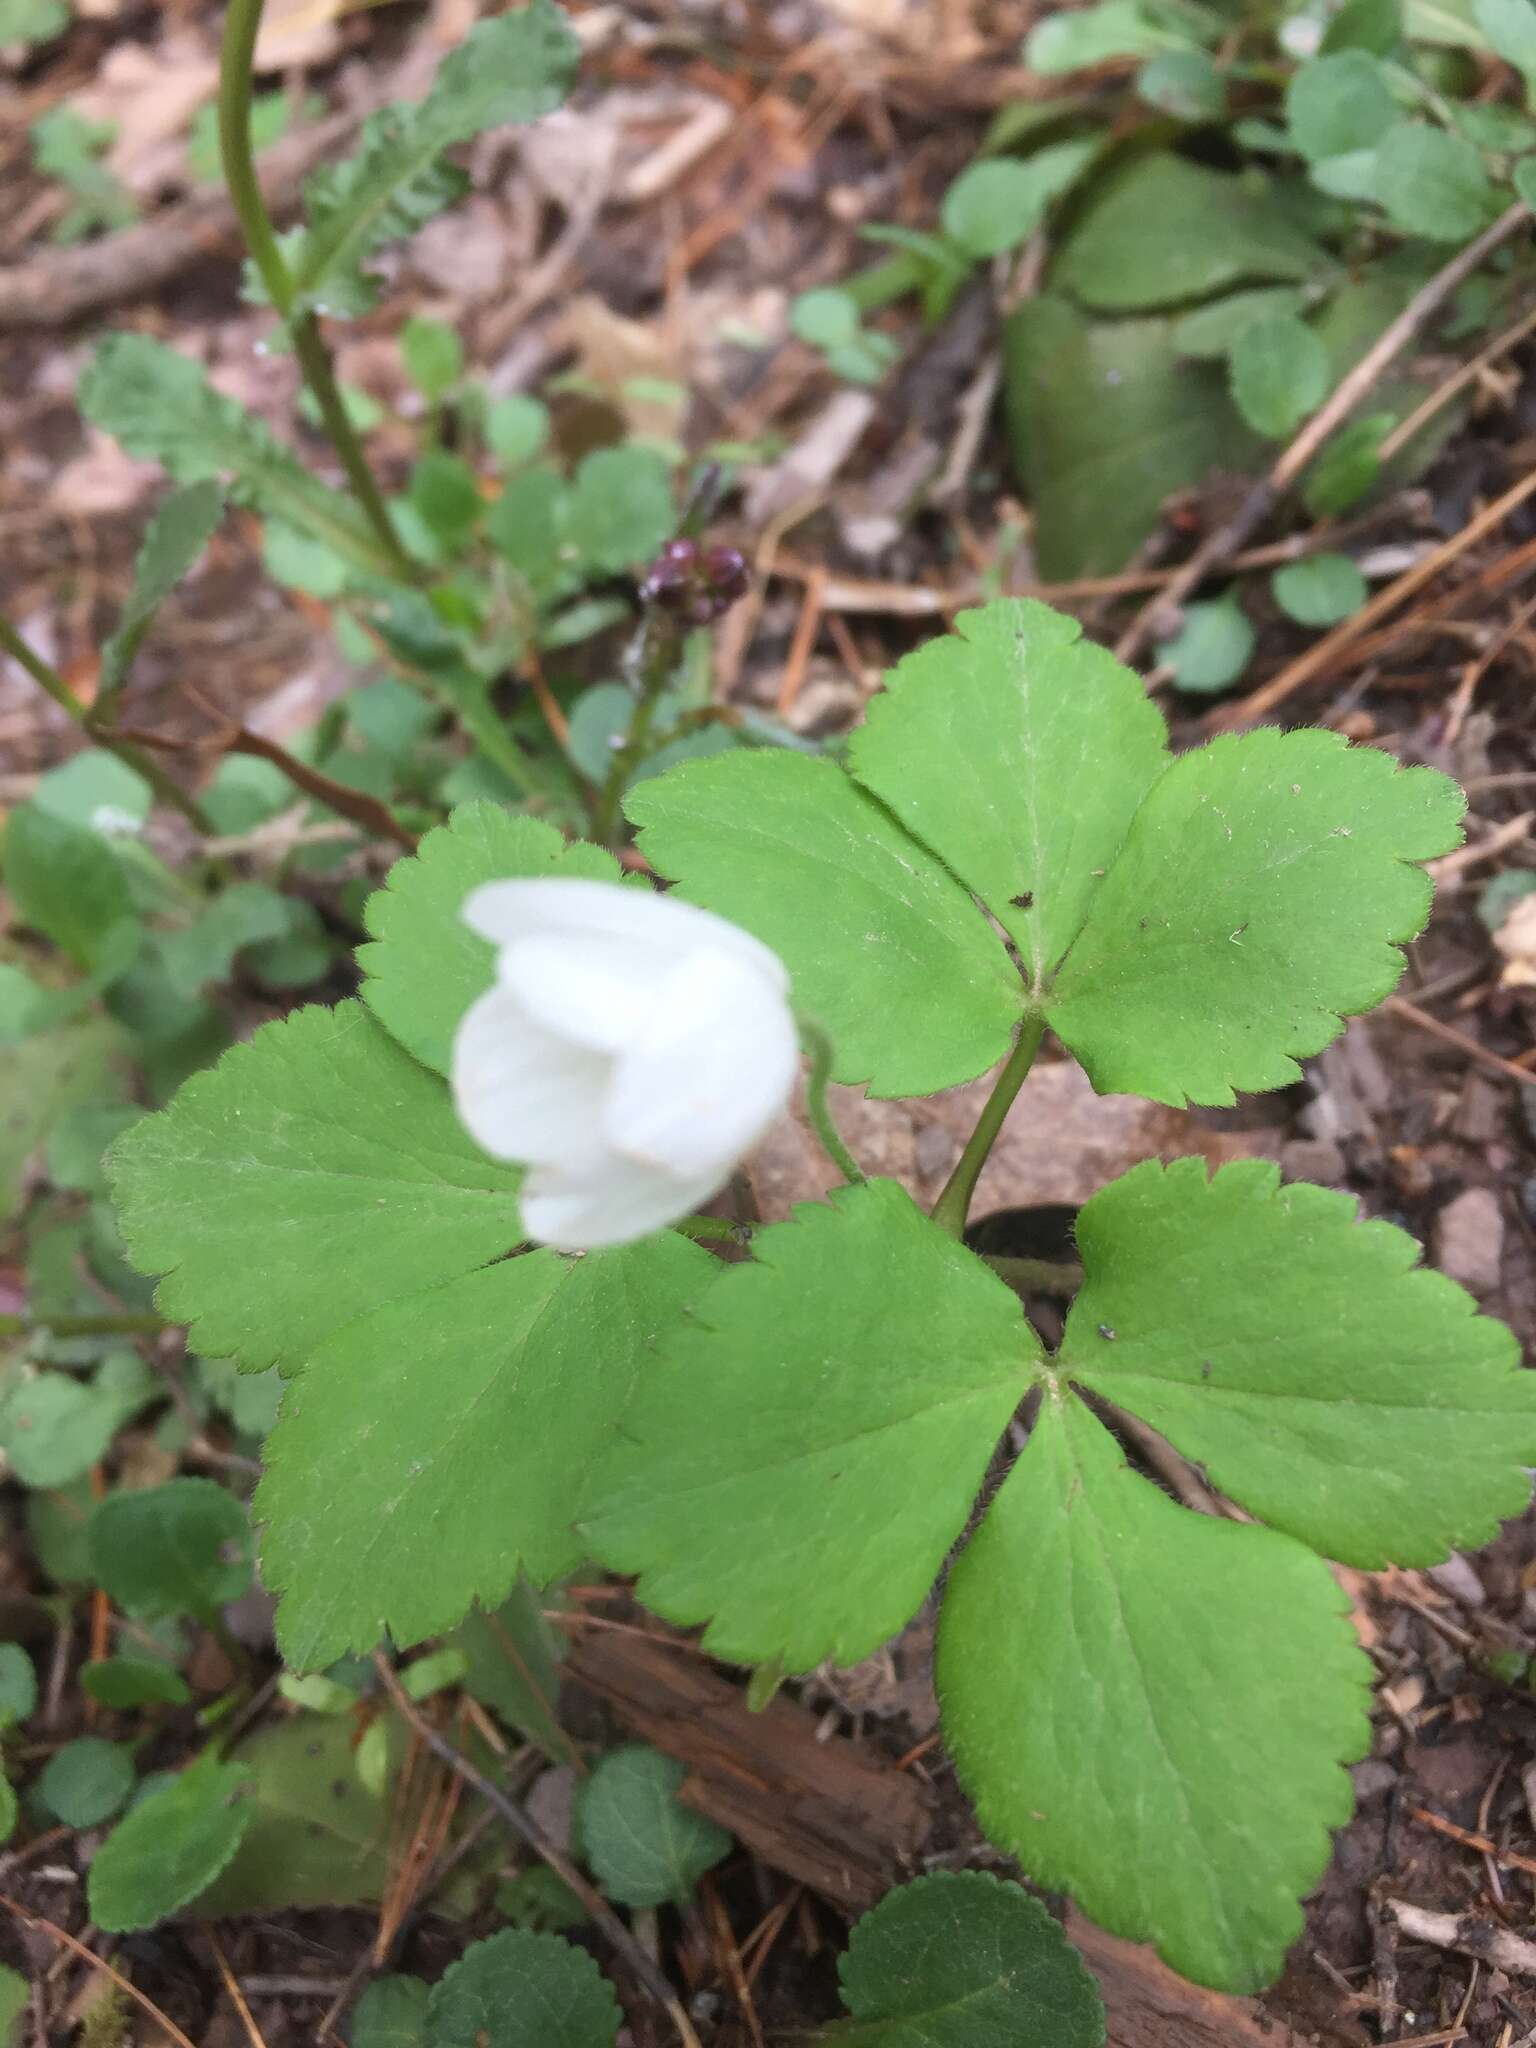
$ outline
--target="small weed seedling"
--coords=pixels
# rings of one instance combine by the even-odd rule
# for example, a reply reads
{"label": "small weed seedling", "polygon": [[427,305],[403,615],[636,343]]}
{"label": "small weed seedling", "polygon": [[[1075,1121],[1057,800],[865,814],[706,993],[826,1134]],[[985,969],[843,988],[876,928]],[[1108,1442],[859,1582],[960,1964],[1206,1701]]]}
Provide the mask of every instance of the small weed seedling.
{"label": "small weed seedling", "polygon": [[[1136,677],[1039,603],[995,602],[901,663],[840,766],[778,750],[686,762],[632,790],[628,808],[654,871],[776,952],[838,1078],[885,1098],[935,1093],[1003,1064],[988,1103],[932,1216],[895,1182],[844,1172],[844,1184],[754,1237],[750,1261],[721,1267],[698,1242],[708,1218],[574,1257],[520,1246],[519,1171],[481,1153],[457,1121],[447,1080],[461,1018],[493,984],[494,950],[460,914],[472,890],[513,877],[618,881],[614,857],[484,802],[460,807],[367,905],[362,997],[269,1025],[116,1141],[113,1172],[127,1245],[198,1352],[291,1375],[255,1502],[285,1656],[304,1672],[392,1638],[407,1647],[595,1554],[722,1657],[788,1674],[863,1658],[912,1617],[951,1556],[936,1653],[946,1738],[988,1833],[1035,1877],[1204,1983],[1245,1990],[1272,1979],[1351,1800],[1345,1765],[1366,1750],[1369,1671],[1329,1564],[1422,1566],[1485,1539],[1526,1501],[1536,1450],[1536,1383],[1520,1371],[1514,1341],[1395,1229],[1265,1163],[1141,1165],[1091,1199],[1078,1224],[1085,1277],[1056,1355],[1044,1352],[1012,1291],[962,1237],[975,1178],[1048,1027],[1099,1088],[1183,1106],[1277,1087],[1392,988],[1432,895],[1419,863],[1456,845],[1463,798],[1447,778],[1321,731],[1258,730],[1170,758],[1163,721]],[[1118,1413],[1163,1433],[1245,1516],[1193,1513],[1127,1464]],[[966,1541],[979,1493],[1021,1413],[1030,1433]]]}

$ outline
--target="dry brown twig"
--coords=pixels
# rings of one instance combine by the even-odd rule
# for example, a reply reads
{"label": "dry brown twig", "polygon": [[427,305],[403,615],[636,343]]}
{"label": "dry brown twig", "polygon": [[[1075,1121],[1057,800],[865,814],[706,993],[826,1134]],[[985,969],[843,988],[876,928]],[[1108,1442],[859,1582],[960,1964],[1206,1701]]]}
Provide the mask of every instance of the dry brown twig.
{"label": "dry brown twig", "polygon": [[1276,459],[1267,475],[1251,489],[1232,518],[1212,532],[1162,591],[1137,614],[1114,650],[1121,661],[1133,661],[1149,638],[1171,628],[1178,609],[1200,583],[1235,556],[1280,496],[1294,483],[1332,433],[1372,389],[1386,369],[1458,287],[1531,216],[1522,199],[1507,209],[1484,233],[1460,251],[1419,290]]}

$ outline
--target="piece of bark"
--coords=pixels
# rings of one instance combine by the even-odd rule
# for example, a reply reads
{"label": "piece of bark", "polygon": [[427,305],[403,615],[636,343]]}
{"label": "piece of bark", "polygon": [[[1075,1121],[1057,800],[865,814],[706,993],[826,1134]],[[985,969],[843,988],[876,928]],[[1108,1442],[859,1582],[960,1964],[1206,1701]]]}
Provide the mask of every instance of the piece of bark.
{"label": "piece of bark", "polygon": [[597,1629],[576,1641],[563,1672],[605,1700],[629,1729],[690,1768],[679,1797],[729,1830],[767,1865],[800,1881],[851,1913],[867,1911],[893,1886],[915,1875],[931,1821],[930,1805],[920,1782],[894,1769],[868,1746],[840,1736],[818,1742],[814,1718],[782,1694],[758,1714],[749,1710],[744,1693],[696,1651],[625,1632]]}
{"label": "piece of bark", "polygon": [[1068,1937],[1077,1946],[1097,1981],[1106,2006],[1107,2025],[1106,2048],[1302,2048],[1303,2037],[1262,2010],[1257,2001],[1225,1995],[1182,1980],[1150,1950],[1106,1933],[1070,1909],[1065,1924]]}
{"label": "piece of bark", "polygon": [[[840,1736],[818,1741],[816,1717],[781,1694],[759,1715],[748,1710],[744,1693],[692,1648],[617,1630],[595,1629],[579,1637],[565,1661],[564,1674],[606,1700],[624,1726],[690,1768],[679,1797],[732,1832],[765,1864],[809,1886],[850,1914],[869,1910],[891,1887],[915,1876],[932,1818],[923,1788],[864,1745]],[[1108,2013],[1107,2048],[1302,2048],[1301,2036],[1265,2015],[1254,2000],[1228,1997],[1181,1980],[1148,1949],[1111,1937],[1071,1911],[1066,1928],[1099,1982]]]}

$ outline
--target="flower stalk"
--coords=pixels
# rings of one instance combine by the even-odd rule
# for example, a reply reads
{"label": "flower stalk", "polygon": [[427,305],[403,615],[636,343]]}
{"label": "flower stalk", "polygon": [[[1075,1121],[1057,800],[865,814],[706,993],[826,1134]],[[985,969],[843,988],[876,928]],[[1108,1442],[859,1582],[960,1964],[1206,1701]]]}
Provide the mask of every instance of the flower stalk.
{"label": "flower stalk", "polygon": [[1011,1055],[1002,1070],[954,1170],[930,1213],[933,1221],[949,1235],[963,1240],[973,1193],[984,1164],[1037,1053],[1044,1034],[1045,1018],[1040,1012],[1025,1013]]}

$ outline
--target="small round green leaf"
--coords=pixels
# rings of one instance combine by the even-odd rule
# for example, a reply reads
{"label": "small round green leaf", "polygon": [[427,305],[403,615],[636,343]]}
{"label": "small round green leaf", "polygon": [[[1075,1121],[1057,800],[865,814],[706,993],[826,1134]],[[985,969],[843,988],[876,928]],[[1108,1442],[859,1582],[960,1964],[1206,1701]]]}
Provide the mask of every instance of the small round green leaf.
{"label": "small round green leaf", "polygon": [[1319,518],[1335,516],[1353,506],[1373,488],[1381,474],[1379,448],[1398,420],[1393,413],[1375,413],[1347,423],[1329,439],[1305,475],[1302,488],[1303,499],[1309,511]]}
{"label": "small round green leaf", "polygon": [[510,469],[530,460],[542,450],[549,438],[550,420],[548,408],[540,401],[526,394],[515,393],[493,401],[486,409],[484,431],[490,450],[503,469]]}
{"label": "small round green leaf", "polygon": [[127,1747],[95,1737],[82,1737],[66,1745],[49,1760],[38,1781],[39,1796],[60,1821],[73,1828],[91,1828],[112,1815],[126,1801],[135,1780],[132,1756]]}
{"label": "small round green leaf", "polygon": [[592,1957],[556,1936],[508,1929],[472,1945],[431,1991],[423,2048],[613,2048],[622,2016],[611,1988]]}
{"label": "small round green leaf", "polygon": [[1352,615],[1366,600],[1367,586],[1363,574],[1349,557],[1336,553],[1323,552],[1284,566],[1273,574],[1271,592],[1280,608],[1298,624],[1320,627],[1332,625]]}
{"label": "small round green leaf", "polygon": [[1204,50],[1163,50],[1143,67],[1135,83],[1138,96],[1149,105],[1187,122],[1219,121],[1225,107],[1225,90],[1222,77],[1211,57]]}
{"label": "small round green leaf", "polygon": [[1296,315],[1282,313],[1261,318],[1242,328],[1233,344],[1230,357],[1231,390],[1235,402],[1254,430],[1275,439],[1287,436],[1327,395],[1330,372],[1328,351],[1321,337]]}
{"label": "small round green leaf", "polygon": [[858,2026],[833,2028],[821,2039],[858,2048],[1052,2048],[1100,2048],[1105,2038],[1105,2012],[1096,1983],[1046,1907],[1016,1885],[980,1871],[928,1875],[892,1891],[856,1924],[838,1967],[844,2001]]}
{"label": "small round green leaf", "polygon": [[110,1709],[124,1711],[152,1704],[185,1704],[191,1696],[187,1683],[172,1665],[149,1658],[115,1657],[88,1662],[81,1668],[80,1679],[82,1687],[89,1696]]}
{"label": "small round green leaf", "polygon": [[1355,49],[1322,56],[1300,68],[1293,76],[1286,95],[1286,112],[1292,138],[1297,148],[1311,161],[1324,160],[1373,146],[1398,119],[1397,103],[1381,64],[1364,50]]}
{"label": "small round green leaf", "polygon": [[624,571],[653,557],[674,528],[676,517],[667,462],[654,451],[638,446],[599,449],[585,456],[574,478],[568,514],[568,539],[587,569],[609,573]]}
{"label": "small round green leaf", "polygon": [[1075,180],[1098,149],[1094,141],[1075,139],[1043,147],[1023,160],[1003,157],[975,162],[950,185],[942,205],[942,223],[949,238],[974,259],[988,259],[1020,244],[1040,223],[1050,202]]}
{"label": "small round green leaf", "polygon": [[1182,627],[1173,639],[1159,646],[1159,659],[1171,669],[1179,689],[1203,694],[1226,689],[1240,678],[1254,649],[1255,632],[1234,591],[1216,600],[1193,603],[1185,607]]}
{"label": "small round green leaf", "polygon": [[797,337],[813,346],[828,349],[844,346],[853,340],[860,328],[859,306],[850,293],[834,286],[802,292],[793,302],[790,311],[790,324]]}
{"label": "small round green leaf", "polygon": [[14,1390],[0,1407],[0,1442],[21,1484],[34,1488],[56,1488],[82,1476],[103,1456],[121,1417],[117,1404],[63,1371],[44,1371]]}
{"label": "small round green leaf", "polygon": [[242,1764],[219,1764],[210,1752],[139,1801],[103,1844],[89,1869],[88,1901],[91,1920],[106,1932],[122,1933],[150,1927],[188,1904],[209,1886],[231,1860],[255,1812],[254,1804],[241,1796],[249,1781],[249,1770]]}
{"label": "small round green leaf", "polygon": [[35,1709],[37,1697],[36,1677],[31,1659],[19,1643],[0,1643],[0,1729],[13,1727],[26,1720]]}
{"label": "small round green leaf", "polygon": [[441,400],[463,375],[464,351],[456,330],[442,321],[414,315],[403,324],[399,338],[402,359],[413,384],[430,400]]}
{"label": "small round green leaf", "polygon": [[90,1528],[91,1561],[99,1583],[124,1611],[142,1617],[185,1614],[206,1616],[242,1596],[251,1584],[253,1538],[246,1510],[223,1486],[205,1478],[176,1478],[156,1487],[113,1493],[97,1509]]}
{"label": "small round green leaf", "polygon": [[1402,121],[1391,129],[1377,148],[1378,195],[1392,223],[1404,232],[1437,241],[1454,242],[1468,240],[1489,223],[1493,196],[1479,153],[1469,141],[1422,122]]}
{"label": "small round green leaf", "polygon": [[676,1795],[688,1773],[682,1763],[644,1745],[628,1745],[606,1755],[581,1787],[577,1817],[586,1856],[606,1895],[634,1909],[689,1902],[699,1878],[729,1852],[733,1839],[723,1828],[681,1804]]}
{"label": "small round green leaf", "polygon": [[348,2036],[350,2048],[423,2048],[431,1988],[423,1979],[402,1974],[376,1978],[367,1986],[352,2012]]}

